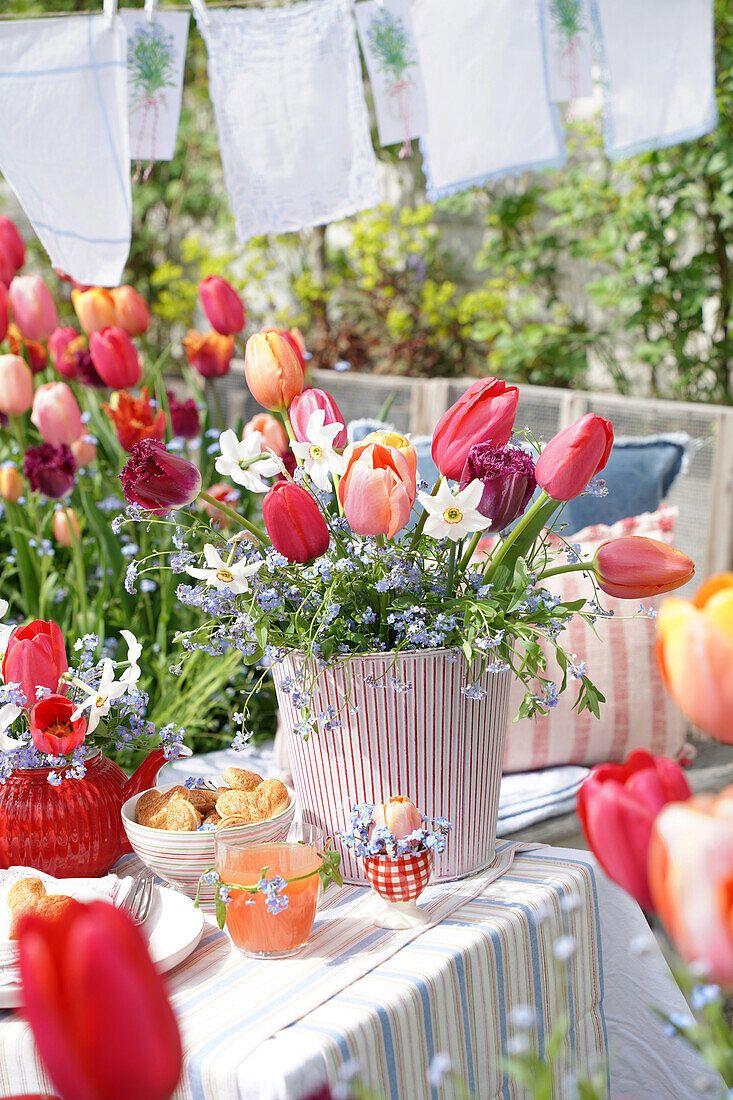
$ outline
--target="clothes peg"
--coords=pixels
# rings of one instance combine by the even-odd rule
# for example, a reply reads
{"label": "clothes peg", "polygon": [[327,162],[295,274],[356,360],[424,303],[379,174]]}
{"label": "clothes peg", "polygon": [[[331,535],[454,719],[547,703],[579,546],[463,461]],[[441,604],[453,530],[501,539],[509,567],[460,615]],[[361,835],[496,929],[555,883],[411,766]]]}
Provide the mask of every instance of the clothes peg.
{"label": "clothes peg", "polygon": [[206,5],[205,0],[191,0],[191,5],[197,20],[201,22],[203,25],[210,26],[210,16]]}
{"label": "clothes peg", "polygon": [[144,8],[148,23],[152,25],[155,21],[156,14],[158,6],[158,0],[145,0]]}
{"label": "clothes peg", "polygon": [[104,13],[108,18],[110,25],[118,13],[118,0],[104,0],[103,9]]}

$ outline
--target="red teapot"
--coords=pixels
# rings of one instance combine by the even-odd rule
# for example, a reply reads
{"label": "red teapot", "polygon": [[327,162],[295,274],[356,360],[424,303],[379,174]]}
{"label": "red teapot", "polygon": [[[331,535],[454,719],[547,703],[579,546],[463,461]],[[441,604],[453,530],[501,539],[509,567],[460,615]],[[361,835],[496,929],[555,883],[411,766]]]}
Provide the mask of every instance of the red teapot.
{"label": "red teapot", "polygon": [[[86,760],[86,773],[83,779],[65,781],[56,787],[48,782],[49,768],[16,769],[0,786],[0,869],[15,865],[32,867],[59,878],[100,876],[106,874],[123,853],[131,851],[122,825],[121,806],[132,795],[155,785],[158,774],[166,761],[164,749],[160,748],[150,753],[129,779],[118,765],[98,751]],[[179,756],[190,755],[191,749],[179,747]]]}

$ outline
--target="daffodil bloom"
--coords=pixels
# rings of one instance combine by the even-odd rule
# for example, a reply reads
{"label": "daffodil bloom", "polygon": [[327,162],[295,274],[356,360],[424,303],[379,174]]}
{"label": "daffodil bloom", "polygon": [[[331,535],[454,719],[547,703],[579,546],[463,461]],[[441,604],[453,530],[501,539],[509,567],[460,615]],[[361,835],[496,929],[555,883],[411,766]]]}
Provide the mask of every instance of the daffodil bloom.
{"label": "daffodil bloom", "polygon": [[486,530],[492,522],[477,511],[483,495],[483,486],[480,480],[473,480],[466,488],[454,493],[446,482],[442,482],[437,492],[432,496],[424,491],[419,492],[418,498],[428,515],[424,529],[426,534],[438,539],[447,538],[457,541],[469,533]]}
{"label": "daffodil bloom", "polygon": [[325,410],[317,409],[309,417],[306,429],[307,442],[292,441],[291,448],[296,457],[303,460],[307,474],[319,489],[326,490],[331,489],[330,474],[342,475],[344,467],[343,459],[334,448],[334,440],[343,431],[344,425],[340,423],[325,424]]}
{"label": "daffodil bloom", "polygon": [[87,693],[87,697],[77,708],[71,717],[70,721],[76,721],[86,710],[90,711],[87,722],[87,734],[92,733],[98,724],[100,719],[109,713],[111,703],[122,697],[128,690],[129,684],[123,680],[115,680],[115,666],[110,658],[105,658],[102,664],[102,673],[99,683],[95,686],[78,683],[79,687]]}
{"label": "daffodil bloom", "polygon": [[280,471],[281,463],[273,454],[262,452],[262,433],[258,431],[250,433],[240,441],[233,429],[227,429],[219,436],[220,456],[216,459],[215,466],[217,472],[232,479],[236,483],[253,492],[266,493],[268,488],[261,478],[272,476]]}
{"label": "daffodil bloom", "polygon": [[235,562],[226,562],[212,544],[205,544],[203,552],[208,568],[188,567],[188,573],[197,579],[202,580],[211,587],[222,590],[227,590],[236,595],[240,594],[249,588],[249,577],[253,576],[260,568],[263,563],[259,560],[249,564],[245,559]]}

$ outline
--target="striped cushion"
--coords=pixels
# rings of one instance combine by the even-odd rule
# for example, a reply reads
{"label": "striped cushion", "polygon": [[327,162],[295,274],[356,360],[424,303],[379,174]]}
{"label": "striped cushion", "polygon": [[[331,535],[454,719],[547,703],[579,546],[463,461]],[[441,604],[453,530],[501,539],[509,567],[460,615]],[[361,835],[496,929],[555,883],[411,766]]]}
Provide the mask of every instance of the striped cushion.
{"label": "striped cushion", "polygon": [[[580,715],[572,709],[577,697],[577,685],[572,679],[556,707],[546,716],[513,722],[525,690],[519,680],[513,683],[510,698],[510,721],[505,748],[504,771],[509,772],[529,771],[564,764],[592,765],[603,761],[620,761],[634,748],[643,747],[655,754],[677,757],[684,748],[686,722],[665,691],[654,657],[655,622],[647,617],[634,615],[642,601],[645,607],[658,606],[660,598],[628,601],[602,596],[603,607],[614,612],[614,618],[597,620],[598,635],[578,617],[561,636],[564,648],[586,662],[588,674],[606,698],[599,721],[586,710]],[[645,535],[671,544],[677,508],[663,505],[655,512],[623,520],[611,526],[592,526],[566,540],[573,544],[580,543],[582,556],[592,557],[600,543],[625,534]],[[592,585],[583,574],[572,573],[552,579],[546,587],[569,600],[593,596]],[[550,676],[557,664],[550,658]]]}

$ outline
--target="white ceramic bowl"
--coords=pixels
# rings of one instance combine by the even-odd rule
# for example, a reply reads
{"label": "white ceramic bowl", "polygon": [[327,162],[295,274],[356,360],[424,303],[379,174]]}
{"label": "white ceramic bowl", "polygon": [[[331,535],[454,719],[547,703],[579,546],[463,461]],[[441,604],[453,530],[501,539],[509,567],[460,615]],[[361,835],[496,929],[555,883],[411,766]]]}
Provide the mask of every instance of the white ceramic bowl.
{"label": "white ceramic bowl", "polygon": [[[132,848],[141,860],[166,882],[180,890],[192,899],[196,897],[200,876],[215,865],[215,831],[186,832],[156,829],[138,824],[136,820],[136,803],[145,791],[125,801],[121,811],[123,825]],[[294,817],[296,805],[295,792],[288,786],[289,802],[286,808],[267,820],[227,830],[227,836],[239,838],[245,843],[264,843],[285,841]],[[214,886],[201,886],[201,903],[208,908],[213,905],[215,890]],[[179,784],[160,785],[157,790],[166,791]],[[213,777],[217,785],[227,786],[221,777]]]}

